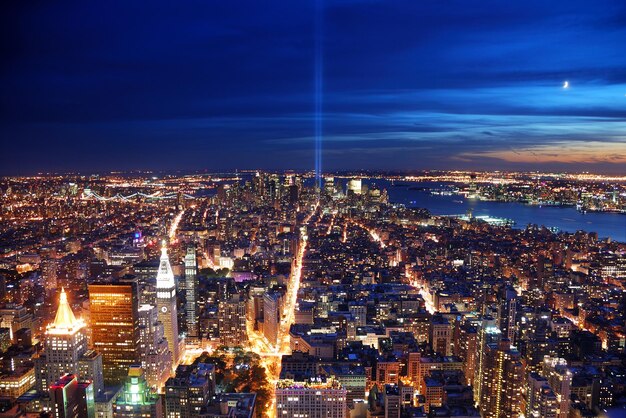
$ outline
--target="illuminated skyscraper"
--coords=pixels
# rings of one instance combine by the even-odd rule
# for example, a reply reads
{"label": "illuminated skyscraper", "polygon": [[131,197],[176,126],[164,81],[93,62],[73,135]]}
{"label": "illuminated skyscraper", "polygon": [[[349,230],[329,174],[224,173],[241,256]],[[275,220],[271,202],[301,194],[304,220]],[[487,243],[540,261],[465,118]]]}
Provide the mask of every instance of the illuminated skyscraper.
{"label": "illuminated skyscraper", "polygon": [[525,415],[532,418],[557,418],[558,414],[558,410],[556,396],[545,378],[534,372],[530,372],[528,379],[528,387],[526,397]]}
{"label": "illuminated skyscraper", "polygon": [[41,369],[40,380],[38,384],[40,391],[47,391],[49,387],[67,373],[77,375],[79,371],[79,360],[87,350],[86,323],[81,319],[77,319],[74,315],[68,302],[67,293],[62,289],[60,295],[59,304],[54,322],[48,325],[45,334],[45,344],[44,353],[45,359],[41,358],[37,363]]}
{"label": "illuminated skyscraper", "polygon": [[522,409],[524,392],[525,372],[520,353],[510,345],[510,340],[504,339],[498,344],[488,344],[485,351],[483,368],[481,373],[482,381],[481,397],[479,401],[480,410],[483,417],[488,418],[496,418],[507,417],[516,418],[522,416]]}
{"label": "illuminated skyscraper", "polygon": [[165,337],[168,342],[168,346],[172,354],[172,359],[174,364],[178,364],[179,356],[179,340],[177,310],[176,291],[174,276],[169,260],[167,249],[163,244],[161,255],[159,269],[157,275],[157,297],[158,319],[163,324]]}
{"label": "illuminated skyscraper", "polygon": [[56,291],[57,287],[58,263],[57,259],[51,258],[47,258],[41,261],[41,274],[44,285],[45,283],[46,295],[50,296]]}
{"label": "illuminated skyscraper", "polygon": [[326,194],[330,196],[334,195],[335,191],[334,177],[324,177],[324,190]]}
{"label": "illuminated skyscraper", "polygon": [[52,403],[52,410],[54,418],[95,418],[95,413],[94,396],[92,383],[88,381],[84,382],[79,382],[77,376],[72,374],[66,374],[57,380],[50,388],[50,396]]}
{"label": "illuminated skyscraper", "polygon": [[476,402],[480,402],[482,398],[483,385],[489,385],[489,377],[485,372],[488,362],[486,350],[490,344],[498,344],[502,337],[502,332],[495,325],[495,319],[488,317],[482,321],[478,336],[478,347],[477,362],[478,368],[475,372],[474,399]]}
{"label": "illuminated skyscraper", "polygon": [[569,416],[572,379],[572,374],[567,365],[567,360],[560,358],[546,356],[544,359],[542,374],[547,380],[550,386],[555,393],[557,402],[558,418],[566,418]]}
{"label": "illuminated skyscraper", "polygon": [[92,382],[92,388],[95,394],[102,392],[104,388],[102,377],[102,356],[93,350],[87,350],[86,325],[84,321],[75,317],[68,302],[67,295],[63,288],[60,295],[59,306],[54,321],[48,325],[45,333],[44,348],[42,355],[35,359],[36,381],[36,389],[42,395],[48,393],[49,387],[67,373],[78,375],[80,379]]}
{"label": "illuminated skyscraper", "polygon": [[187,248],[187,252],[184,259],[185,269],[186,310],[187,335],[194,339],[198,337],[198,332],[197,317],[198,311],[197,306],[198,292],[197,269],[196,248],[192,245]]}
{"label": "illuminated skyscraper", "polygon": [[277,341],[279,329],[279,317],[280,297],[278,293],[266,293],[264,296],[263,333],[270,343],[270,344],[275,345]]}
{"label": "illuminated skyscraper", "polygon": [[362,191],[362,180],[357,178],[354,178],[349,181],[347,185],[347,194],[349,195],[353,194],[358,195],[360,195]]}
{"label": "illuminated skyscraper", "polygon": [[124,383],[122,390],[116,400],[113,409],[113,414],[114,418],[160,418],[163,416],[161,403],[158,394],[151,392],[144,376],[143,370],[137,364],[129,368],[128,375]]}
{"label": "illuminated skyscraper", "polygon": [[503,337],[509,339],[513,345],[515,342],[516,322],[517,302],[517,293],[513,287],[508,285],[500,291],[499,298],[498,312],[499,326],[503,334]]}
{"label": "illuminated skyscraper", "polygon": [[94,348],[102,354],[105,383],[120,384],[127,374],[130,366],[139,362],[139,345],[140,335],[139,330],[137,282],[115,282],[113,283],[89,284],[89,291],[91,328]]}
{"label": "illuminated skyscraper", "polygon": [[87,349],[86,323],[81,319],[77,319],[71,309],[64,289],[62,288],[59,303],[59,307],[53,322],[48,325],[46,329],[44,349],[42,355],[35,359],[36,377],[35,387],[40,394],[47,393],[50,386],[67,373],[77,375],[83,380],[91,381],[94,394],[98,394],[104,390],[104,384],[102,380],[102,356],[95,351]]}
{"label": "illuminated skyscraper", "polygon": [[172,354],[169,349],[167,341],[164,336],[164,331],[163,324],[158,321],[157,308],[151,305],[142,305],[139,309],[140,347],[140,356],[142,369],[145,371],[145,377],[149,386],[153,388],[158,388],[163,386],[170,375],[172,368]]}

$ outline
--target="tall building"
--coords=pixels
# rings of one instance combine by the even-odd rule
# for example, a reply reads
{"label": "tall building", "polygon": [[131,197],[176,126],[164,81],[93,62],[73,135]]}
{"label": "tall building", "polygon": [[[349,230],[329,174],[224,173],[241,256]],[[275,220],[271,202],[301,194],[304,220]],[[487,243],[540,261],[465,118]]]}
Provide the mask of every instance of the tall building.
{"label": "tall building", "polygon": [[545,378],[534,372],[530,372],[528,379],[528,387],[526,397],[525,415],[532,418],[557,418],[558,414],[558,409],[556,396]]}
{"label": "tall building", "polygon": [[513,287],[508,285],[500,291],[498,309],[498,313],[499,327],[503,334],[503,337],[509,339],[513,345],[515,342],[516,322],[517,302],[518,297],[517,293]]}
{"label": "tall building", "polygon": [[384,408],[385,418],[400,418],[401,410],[401,400],[400,391],[398,385],[387,384],[384,388]]}
{"label": "tall building", "polygon": [[140,305],[139,310],[140,352],[141,365],[145,375],[146,381],[151,388],[156,389],[162,387],[170,376],[172,368],[172,354],[169,349],[167,341],[164,336],[164,331],[163,324],[158,321],[157,307],[149,305]]}
{"label": "tall building", "polygon": [[234,295],[231,299],[219,302],[218,309],[218,324],[220,344],[230,347],[240,346],[247,341],[246,318],[246,302],[238,295]]}
{"label": "tall building", "polygon": [[35,367],[35,388],[40,396],[47,398],[49,394],[49,387],[67,373],[77,375],[80,379],[91,382],[94,396],[96,396],[104,391],[102,356],[93,350],[88,350],[87,346],[86,325],[84,321],[75,317],[69,304],[66,292],[62,288],[60,296],[59,305],[54,321],[47,326],[45,334],[44,347],[40,356],[34,359]]}
{"label": "tall building", "polygon": [[45,258],[41,263],[41,274],[43,282],[45,286],[47,296],[51,296],[56,291],[57,287],[58,265],[58,261],[54,258]]}
{"label": "tall building", "polygon": [[570,400],[572,381],[573,376],[567,365],[567,361],[562,358],[550,357],[546,356],[543,363],[542,374],[547,380],[549,384],[556,396],[558,412],[557,418],[566,418],[569,416],[570,406]]}
{"label": "tall building", "polygon": [[158,318],[164,327],[164,334],[171,352],[173,363],[178,365],[179,357],[179,340],[176,292],[176,286],[173,272],[169,260],[165,244],[162,248],[159,269],[157,275],[157,298]]}
{"label": "tall building", "polygon": [[115,282],[111,283],[89,284],[90,315],[92,334],[93,347],[102,354],[104,378],[105,382],[111,384],[120,384],[127,375],[128,369],[131,365],[139,363],[139,344],[140,336],[139,329],[137,283],[133,282]]}
{"label": "tall building", "polygon": [[146,381],[142,368],[137,365],[134,365],[129,368],[128,375],[124,382],[122,389],[114,403],[113,410],[113,418],[159,418],[163,417],[161,402],[158,394],[151,391]]}
{"label": "tall building", "polygon": [[52,413],[55,418],[95,418],[95,409],[93,389],[91,382],[79,382],[77,376],[72,374],[65,374],[50,387],[50,396],[52,403]]}
{"label": "tall building", "polygon": [[360,195],[362,191],[362,180],[358,178],[350,179],[347,185],[347,194],[349,195],[353,194],[358,195]]}
{"label": "tall building", "polygon": [[56,382],[63,376],[68,373],[75,375],[79,374],[79,360],[87,351],[86,325],[84,321],[75,317],[69,304],[66,292],[62,289],[60,295],[58,309],[54,321],[46,327],[45,338],[44,356],[37,360],[38,378],[37,386],[40,393],[48,390],[49,386]]}
{"label": "tall building", "polygon": [[102,355],[94,350],[87,350],[79,360],[78,369],[80,379],[92,382],[94,394],[96,398],[105,392],[103,373],[103,362]]}
{"label": "tall building", "polygon": [[430,333],[430,341],[433,351],[443,356],[452,356],[453,326],[448,319],[440,315],[434,315],[431,320]]}
{"label": "tall building", "polygon": [[334,177],[329,176],[324,178],[324,191],[326,194],[330,196],[334,195],[335,191]]}
{"label": "tall building", "polygon": [[502,331],[494,325],[495,321],[491,318],[483,319],[478,334],[478,340],[477,369],[475,372],[474,395],[475,402],[480,402],[482,398],[483,384],[489,382],[484,382],[483,378],[489,378],[485,371],[488,361],[486,350],[490,344],[498,344],[502,337]]}
{"label": "tall building", "polygon": [[276,399],[276,416],[283,418],[297,418],[301,417],[316,418],[347,418],[347,412],[346,389],[341,386],[337,380],[330,378],[326,380],[320,379],[315,379],[305,382],[296,382],[292,380],[279,380],[277,384],[275,393]]}
{"label": "tall building", "polygon": [[265,336],[272,345],[275,345],[277,342],[280,322],[279,318],[280,302],[280,297],[278,293],[267,293],[264,295],[263,324],[263,332]]}
{"label": "tall building", "polygon": [[186,366],[180,365],[176,371],[176,376],[167,380],[165,388],[165,416],[169,418],[190,418],[198,416],[205,412],[209,401],[215,392],[215,368],[213,364],[196,361],[194,364]]}
{"label": "tall building", "polygon": [[524,391],[525,372],[520,353],[513,347],[507,339],[502,339],[499,344],[487,344],[485,352],[485,362],[482,372],[482,390],[479,404],[481,413],[484,418],[498,418],[505,417],[516,418],[524,415],[522,410]]}
{"label": "tall building", "polygon": [[471,324],[465,324],[460,327],[459,334],[458,352],[463,361],[464,367],[463,372],[464,370],[465,383],[471,386],[474,384],[478,358],[478,335],[477,328]]}
{"label": "tall building", "polygon": [[356,327],[362,327],[366,326],[367,307],[364,305],[359,305],[352,303],[349,306],[349,311],[352,315]]}
{"label": "tall building", "polygon": [[192,245],[187,248],[187,252],[184,258],[185,272],[186,309],[186,315],[187,335],[194,339],[198,339],[198,326],[197,322],[198,312],[198,306],[197,302],[198,298],[197,262],[196,255],[196,247]]}

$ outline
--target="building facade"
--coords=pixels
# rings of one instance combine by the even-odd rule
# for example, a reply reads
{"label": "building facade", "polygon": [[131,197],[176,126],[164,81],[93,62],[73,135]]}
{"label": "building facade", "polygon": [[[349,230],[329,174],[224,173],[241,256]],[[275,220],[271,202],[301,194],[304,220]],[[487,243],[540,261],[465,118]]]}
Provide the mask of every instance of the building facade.
{"label": "building facade", "polygon": [[128,369],[131,365],[139,363],[140,359],[139,344],[140,336],[139,329],[137,283],[133,282],[115,282],[111,283],[89,284],[90,315],[93,347],[102,354],[103,362],[103,370],[105,383],[114,384],[120,384],[127,375]]}
{"label": "building facade", "polygon": [[328,379],[324,381],[320,380],[316,380],[305,382],[296,382],[292,380],[281,380],[277,383],[276,390],[276,416],[286,418],[298,418],[302,417],[315,418],[347,418],[347,403],[346,399],[347,391],[335,379]]}

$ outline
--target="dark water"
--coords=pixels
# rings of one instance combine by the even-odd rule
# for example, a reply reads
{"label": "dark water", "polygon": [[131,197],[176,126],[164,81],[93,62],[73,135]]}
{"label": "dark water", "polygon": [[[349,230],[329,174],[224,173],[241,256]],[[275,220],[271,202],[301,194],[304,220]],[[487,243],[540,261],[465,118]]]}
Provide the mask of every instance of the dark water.
{"label": "dark water", "polygon": [[[523,228],[530,224],[544,225],[548,227],[555,227],[562,231],[569,232],[575,232],[579,230],[590,232],[597,232],[600,238],[609,237],[614,240],[626,242],[626,215],[609,213],[592,213],[582,214],[573,207],[543,207],[518,203],[504,203],[467,199],[459,195],[447,196],[432,195],[429,191],[411,190],[407,187],[392,186],[389,181],[379,180],[364,180],[364,184],[374,184],[381,188],[387,189],[391,202],[404,204],[411,207],[425,208],[435,215],[450,215],[465,214],[471,209],[475,216],[484,215],[515,220],[515,228]],[[411,183],[413,187],[445,188],[446,184],[436,183]]]}

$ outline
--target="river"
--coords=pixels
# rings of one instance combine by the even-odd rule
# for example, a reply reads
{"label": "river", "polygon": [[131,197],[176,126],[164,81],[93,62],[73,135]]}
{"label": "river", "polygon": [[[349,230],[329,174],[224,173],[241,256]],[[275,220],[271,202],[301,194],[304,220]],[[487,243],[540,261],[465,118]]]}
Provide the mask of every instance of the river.
{"label": "river", "polygon": [[[494,217],[511,219],[515,221],[515,228],[524,228],[529,224],[535,224],[553,227],[566,232],[575,232],[579,230],[590,232],[597,232],[600,238],[609,237],[614,240],[626,242],[626,215],[611,213],[580,213],[573,207],[538,206],[512,202],[498,202],[469,199],[459,195],[433,195],[429,191],[409,189],[405,186],[392,185],[389,181],[377,179],[364,179],[363,183],[387,189],[391,203],[403,203],[409,207],[416,207],[428,209],[433,215],[450,215],[465,214],[471,209],[474,216],[487,215]],[[446,188],[447,184],[430,182],[410,183],[411,187]]]}

